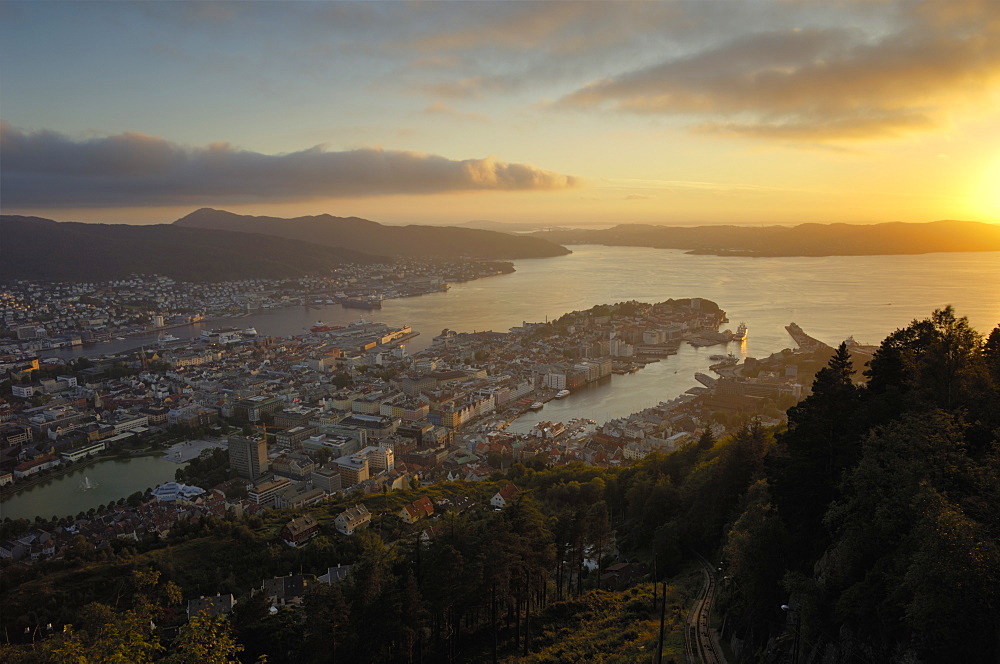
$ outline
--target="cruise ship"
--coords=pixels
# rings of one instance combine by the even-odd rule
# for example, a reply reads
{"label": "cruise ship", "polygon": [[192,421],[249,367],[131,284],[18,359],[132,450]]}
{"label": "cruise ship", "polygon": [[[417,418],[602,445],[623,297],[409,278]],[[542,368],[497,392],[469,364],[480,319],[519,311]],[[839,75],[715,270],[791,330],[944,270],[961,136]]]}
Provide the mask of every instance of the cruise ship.
{"label": "cruise ship", "polygon": [[200,336],[201,340],[205,342],[222,344],[223,345],[241,340],[241,330],[231,327],[224,328],[220,328],[208,330],[202,330]]}

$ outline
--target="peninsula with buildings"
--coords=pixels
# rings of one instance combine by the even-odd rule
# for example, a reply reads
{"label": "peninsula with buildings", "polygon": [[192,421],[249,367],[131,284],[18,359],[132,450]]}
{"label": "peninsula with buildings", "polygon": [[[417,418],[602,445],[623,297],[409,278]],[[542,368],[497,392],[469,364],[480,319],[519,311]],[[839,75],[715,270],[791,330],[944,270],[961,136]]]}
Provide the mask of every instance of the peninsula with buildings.
{"label": "peninsula with buildings", "polygon": [[[364,309],[379,309],[383,300],[415,296],[448,290],[451,284],[514,272],[513,264],[505,261],[459,261],[401,258],[385,263],[345,265],[326,274],[278,279],[250,279],[214,282],[179,281],[162,275],[137,274],[102,282],[49,282],[20,279],[7,282],[0,291],[0,356],[28,357],[46,350],[68,348],[132,336],[159,332],[203,321],[219,321],[237,325],[241,316],[293,306],[316,307],[333,304]],[[169,334],[157,341],[180,341]]]}

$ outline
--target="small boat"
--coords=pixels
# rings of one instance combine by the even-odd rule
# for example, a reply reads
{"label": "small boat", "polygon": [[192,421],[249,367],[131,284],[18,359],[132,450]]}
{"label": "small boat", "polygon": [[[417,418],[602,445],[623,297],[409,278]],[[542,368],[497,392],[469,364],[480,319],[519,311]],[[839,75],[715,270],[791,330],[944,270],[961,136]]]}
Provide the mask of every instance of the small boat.
{"label": "small boat", "polygon": [[564,398],[570,394],[570,390],[564,389],[556,393],[554,396],[558,399]]}
{"label": "small boat", "polygon": [[544,403],[540,401],[533,402],[529,407],[530,410],[536,410],[536,411],[541,409],[544,407]]}

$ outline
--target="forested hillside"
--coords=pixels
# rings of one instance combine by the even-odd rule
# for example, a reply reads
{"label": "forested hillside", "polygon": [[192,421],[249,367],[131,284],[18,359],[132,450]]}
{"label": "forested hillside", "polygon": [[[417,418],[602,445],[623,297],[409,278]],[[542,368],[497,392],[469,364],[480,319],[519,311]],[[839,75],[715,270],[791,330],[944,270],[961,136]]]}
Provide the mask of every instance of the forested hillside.
{"label": "forested hillside", "polygon": [[727,535],[724,553],[727,575],[732,581],[724,608],[737,615],[733,631],[753,649],[762,647],[785,617],[778,605],[788,602],[801,623],[802,652],[809,657],[840,657],[839,661],[878,662],[994,662],[1000,655],[1000,421],[1000,327],[984,339],[947,308],[890,335],[882,343],[866,372],[866,386],[851,383],[852,366],[843,346],[816,378],[811,397],[789,411],[789,426],[765,462],[765,471],[744,498],[744,510]]}
{"label": "forested hillside", "polygon": [[266,235],[303,241],[319,245],[378,255],[459,258],[505,259],[561,256],[571,252],[564,247],[540,238],[472,228],[416,225],[396,226],[385,226],[376,222],[355,217],[336,217],[329,215],[317,215],[291,218],[239,215],[222,210],[201,208],[174,222],[174,226]]}
{"label": "forested hillside", "polygon": [[[817,375],[812,395],[790,411],[787,430],[769,430],[752,421],[719,441],[709,432],[670,455],[653,455],[629,467],[610,470],[577,465],[548,468],[543,458],[527,460],[483,483],[448,483],[382,495],[356,496],[248,520],[207,518],[173,530],[165,540],[125,541],[105,552],[81,549],[70,559],[4,571],[2,582],[3,624],[16,639],[26,627],[53,622],[55,635],[0,650],[3,661],[66,661],[82,652],[94,662],[112,661],[110,650],[133,662],[227,661],[310,662],[648,662],[657,645],[658,616],[649,581],[667,580],[664,661],[683,661],[683,622],[698,585],[692,574],[698,552],[721,562],[719,607],[725,642],[746,662],[775,662],[789,655],[797,631],[801,662],[994,662],[1000,654],[1000,327],[984,339],[947,308],[890,335],[875,354],[863,385],[853,383],[854,368],[843,345]],[[271,613],[260,594],[250,593],[267,576],[301,572],[317,575],[338,564],[353,565],[345,581],[311,585],[302,604]],[[231,592],[239,599],[230,620],[185,622],[179,599]],[[465,497],[475,505],[407,526],[396,515],[403,505],[422,496],[456,506]],[[321,533],[302,548],[289,548],[276,538],[281,526],[298,513],[317,519]],[[367,530],[347,538],[333,530],[333,517],[358,500],[376,516]],[[494,511],[488,499],[511,481],[519,490],[509,506]],[[207,642],[216,660],[189,655]]]}
{"label": "forested hillside", "polygon": [[283,278],[330,271],[349,263],[369,264],[390,260],[346,249],[315,245],[307,242],[269,236],[166,225],[93,224],[89,223],[59,222],[43,218],[3,215],[0,220],[3,237],[3,268],[5,277],[42,280],[99,281],[126,277],[131,274],[158,274],[182,281],[211,281],[256,278]]}

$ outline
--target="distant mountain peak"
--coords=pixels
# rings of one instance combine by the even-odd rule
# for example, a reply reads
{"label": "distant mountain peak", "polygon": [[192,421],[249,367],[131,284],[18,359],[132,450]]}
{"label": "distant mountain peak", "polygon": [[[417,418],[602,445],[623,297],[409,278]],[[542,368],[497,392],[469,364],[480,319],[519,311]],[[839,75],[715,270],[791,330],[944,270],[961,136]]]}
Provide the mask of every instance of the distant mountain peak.
{"label": "distant mountain peak", "polygon": [[5,270],[22,278],[49,280],[102,280],[122,277],[135,273],[154,273],[185,281],[212,281],[253,278],[286,278],[327,271],[347,263],[383,263],[387,258],[295,239],[199,227],[199,219],[215,219],[231,213],[206,209],[191,214],[189,224],[161,224],[143,225],[58,222],[48,219],[10,215],[0,216],[3,240]]}
{"label": "distant mountain peak", "polygon": [[288,238],[331,247],[338,247],[369,254],[420,257],[430,256],[450,258],[499,259],[534,258],[564,255],[571,252],[564,247],[544,239],[509,234],[513,229],[493,230],[423,225],[389,226],[358,217],[338,217],[326,214],[288,218],[244,215],[203,207],[174,222],[176,226],[268,235]]}

